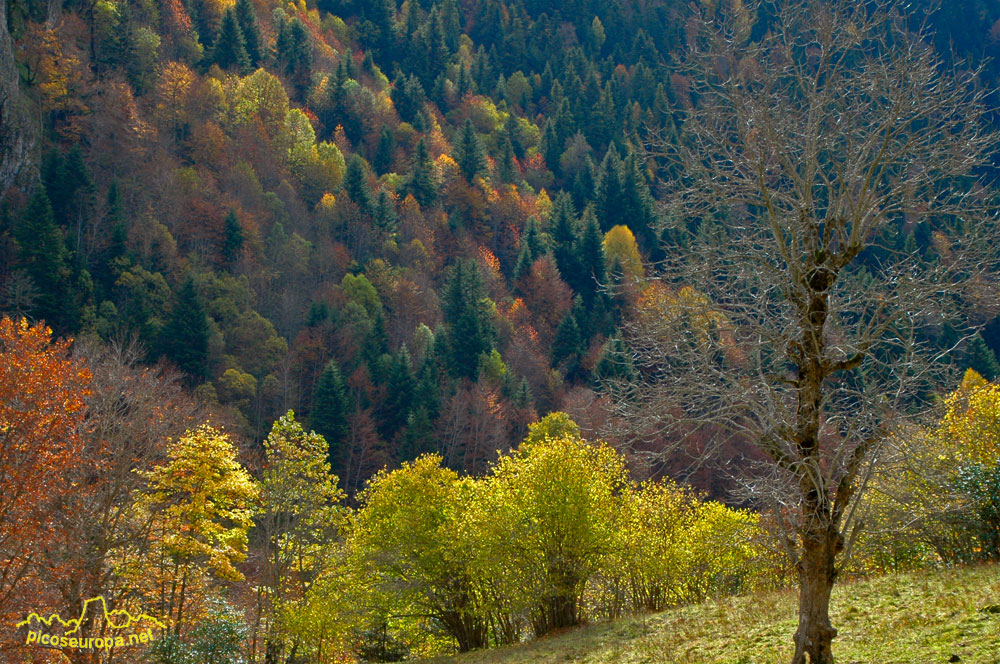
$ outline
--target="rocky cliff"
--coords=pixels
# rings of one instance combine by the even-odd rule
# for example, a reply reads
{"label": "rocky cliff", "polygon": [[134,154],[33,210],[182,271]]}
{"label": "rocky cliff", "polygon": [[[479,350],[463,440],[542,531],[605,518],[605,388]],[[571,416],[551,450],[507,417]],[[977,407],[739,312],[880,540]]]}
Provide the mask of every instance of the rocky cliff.
{"label": "rocky cliff", "polygon": [[7,0],[0,0],[0,195],[18,181],[32,162],[33,149],[35,141],[33,127],[19,88],[19,78],[14,59],[13,44],[7,25]]}

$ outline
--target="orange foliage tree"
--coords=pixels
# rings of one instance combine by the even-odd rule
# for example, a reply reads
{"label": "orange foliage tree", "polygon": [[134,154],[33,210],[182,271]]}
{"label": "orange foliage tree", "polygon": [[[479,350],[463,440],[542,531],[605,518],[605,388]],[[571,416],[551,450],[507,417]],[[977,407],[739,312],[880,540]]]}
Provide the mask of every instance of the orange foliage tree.
{"label": "orange foliage tree", "polygon": [[[17,321],[4,317],[0,322],[0,624],[12,624],[46,600],[45,589],[38,581],[37,563],[46,547],[57,535],[55,522],[61,499],[76,488],[64,480],[65,474],[76,466],[81,445],[80,426],[83,419],[85,398],[89,395],[90,372],[69,354],[70,339],[53,342],[50,329],[42,324],[31,325],[24,319]],[[0,639],[0,655],[17,645]]]}

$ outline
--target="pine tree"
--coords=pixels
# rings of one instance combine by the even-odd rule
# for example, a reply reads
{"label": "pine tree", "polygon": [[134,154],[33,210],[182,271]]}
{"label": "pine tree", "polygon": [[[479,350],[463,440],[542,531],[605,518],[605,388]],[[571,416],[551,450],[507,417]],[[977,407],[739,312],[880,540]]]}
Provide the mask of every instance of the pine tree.
{"label": "pine tree", "polygon": [[225,220],[225,222],[222,246],[220,252],[226,265],[230,266],[235,263],[240,254],[244,241],[244,236],[242,228],[234,210],[231,208]]}
{"label": "pine tree", "polygon": [[381,190],[376,201],[373,212],[373,217],[374,223],[379,232],[386,238],[390,238],[395,235],[397,228],[397,214],[392,199],[385,190]]}
{"label": "pine tree", "polygon": [[600,358],[594,370],[595,378],[602,380],[622,380],[626,382],[631,382],[635,380],[637,375],[630,353],[622,340],[619,336],[614,336],[605,344]]}
{"label": "pine tree", "polygon": [[373,167],[378,175],[382,175],[390,171],[392,166],[393,155],[395,150],[395,139],[393,133],[384,125],[381,131],[380,136],[372,162]]}
{"label": "pine tree", "polygon": [[562,153],[562,146],[555,125],[554,119],[550,117],[546,121],[545,127],[543,133],[541,150],[544,160],[549,169],[558,175],[560,172],[560,157]]}
{"label": "pine tree", "polygon": [[245,74],[250,70],[250,60],[241,28],[235,11],[230,7],[223,14],[219,35],[214,48],[213,62],[224,70],[235,68],[238,73]]}
{"label": "pine tree", "polygon": [[588,208],[584,213],[583,226],[583,231],[578,244],[577,254],[581,272],[579,291],[588,308],[606,282],[606,266],[603,245],[603,236],[598,226],[597,220]]}
{"label": "pine tree", "polygon": [[379,430],[384,439],[389,440],[407,423],[414,401],[416,384],[408,351],[404,345],[394,357],[386,381],[386,395],[381,411],[381,425]]}
{"label": "pine tree", "polygon": [[592,159],[587,157],[585,167],[579,171],[575,175],[571,190],[574,205],[579,209],[585,208],[595,197],[595,186],[594,165]]}
{"label": "pine tree", "polygon": [[616,225],[629,225],[629,219],[623,217],[623,206],[621,161],[613,143],[609,148],[602,162],[596,188],[595,211],[602,231],[606,231]]}
{"label": "pine tree", "polygon": [[522,377],[521,381],[511,400],[512,404],[515,408],[521,409],[529,407],[533,403],[534,398],[527,379]]}
{"label": "pine tree", "polygon": [[92,264],[92,271],[96,284],[103,299],[107,299],[113,287],[116,276],[116,263],[127,255],[127,232],[124,206],[117,180],[112,180],[106,194],[104,209],[104,227],[110,229],[108,244],[99,254],[97,258]]}
{"label": "pine tree", "polygon": [[349,160],[344,178],[344,188],[351,199],[364,214],[371,214],[374,209],[371,190],[368,184],[363,159],[355,153]]}
{"label": "pine tree", "polygon": [[177,294],[169,317],[160,334],[159,345],[160,353],[168,358],[190,377],[195,384],[204,380],[207,375],[208,342],[210,333],[208,319],[192,278],[188,277]]}
{"label": "pine tree", "polygon": [[256,15],[251,0],[237,0],[235,7],[235,12],[240,28],[249,62],[252,67],[258,66],[262,60],[261,46],[262,42],[261,34]]}
{"label": "pine tree", "polygon": [[432,204],[437,196],[437,187],[434,181],[433,168],[433,163],[423,138],[418,141],[415,149],[411,174],[407,188],[421,206],[426,208]]}
{"label": "pine tree", "polygon": [[35,313],[37,317],[45,319],[55,330],[65,332],[71,323],[66,311],[70,300],[69,285],[70,271],[67,264],[68,255],[61,232],[55,222],[52,208],[44,185],[38,184],[15,229],[14,235],[19,247],[19,266],[31,279],[38,294],[36,301]]}
{"label": "pine tree", "polygon": [[546,250],[539,225],[535,216],[529,217],[520,241],[521,245],[514,273],[514,279],[516,283],[530,271],[531,266]]}
{"label": "pine tree", "polygon": [[656,234],[657,221],[654,201],[652,197],[645,179],[639,167],[639,161],[634,153],[630,152],[621,167],[622,173],[620,216],[632,230],[648,252],[657,249]]}
{"label": "pine tree", "polygon": [[499,166],[499,175],[502,182],[507,183],[516,182],[519,178],[519,174],[516,167],[514,159],[514,152],[512,144],[508,138],[504,138],[501,150],[501,156]]}
{"label": "pine tree", "polygon": [[391,93],[393,103],[402,121],[413,123],[426,101],[426,92],[419,80],[415,76],[411,75],[406,77],[399,77],[395,80]]}
{"label": "pine tree", "polygon": [[976,334],[970,341],[966,349],[963,360],[964,367],[972,368],[987,380],[993,382],[1000,374],[1000,366],[994,353],[985,342],[981,334]]}
{"label": "pine tree", "polygon": [[314,390],[310,415],[310,424],[313,430],[324,437],[328,444],[331,465],[335,468],[342,468],[349,431],[349,418],[352,411],[348,398],[348,393],[337,362],[331,359],[324,368]]}
{"label": "pine tree", "polygon": [[568,195],[564,192],[559,194],[554,202],[551,221],[552,231],[553,255],[561,277],[575,292],[580,292],[582,281],[582,270],[577,251],[578,234],[575,215],[572,203]]}
{"label": "pine tree", "polygon": [[504,126],[503,135],[505,139],[510,141],[514,154],[517,159],[523,159],[525,153],[524,138],[518,118],[512,111],[507,116]]}
{"label": "pine tree", "polygon": [[448,331],[449,368],[455,377],[475,380],[478,374],[479,356],[490,351],[495,333],[489,314],[484,305],[485,291],[478,264],[473,261],[458,260],[453,270],[445,292],[444,312]]}
{"label": "pine tree", "polygon": [[574,373],[578,362],[578,357],[582,350],[583,339],[575,317],[571,311],[563,319],[557,329],[552,348],[552,367],[564,366],[567,377]]}
{"label": "pine tree", "polygon": [[487,161],[485,151],[472,123],[471,119],[467,119],[457,141],[457,152],[455,156],[460,171],[465,179],[471,183],[477,175],[485,172],[487,168]]}
{"label": "pine tree", "polygon": [[426,406],[420,403],[409,414],[406,425],[406,431],[399,452],[399,461],[403,462],[412,460],[423,454],[437,452],[437,443],[436,432],[432,418]]}
{"label": "pine tree", "polygon": [[60,225],[80,229],[90,217],[95,206],[96,188],[91,178],[79,145],[74,145],[64,158],[55,147],[44,156],[41,170],[42,178],[53,212],[55,222]]}

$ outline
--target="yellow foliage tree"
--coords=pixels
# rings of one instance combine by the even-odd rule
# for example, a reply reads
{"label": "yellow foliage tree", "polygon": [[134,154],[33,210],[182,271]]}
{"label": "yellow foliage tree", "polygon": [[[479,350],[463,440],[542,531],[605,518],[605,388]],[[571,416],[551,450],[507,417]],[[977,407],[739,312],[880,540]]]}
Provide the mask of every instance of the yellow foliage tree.
{"label": "yellow foliage tree", "polygon": [[626,278],[636,281],[642,280],[644,273],[642,260],[633,232],[625,225],[616,225],[605,234],[603,242],[605,257],[609,270],[613,267],[616,261],[621,267]]}
{"label": "yellow foliage tree", "polygon": [[189,587],[194,582],[204,586],[211,580],[204,578],[210,574],[224,580],[235,581],[244,578],[234,565],[246,558],[248,534],[256,508],[258,492],[255,482],[238,461],[235,448],[227,435],[206,423],[167,445],[168,462],[145,474],[150,486],[143,505],[152,516],[160,557],[160,601],[164,616],[173,621],[175,632],[180,633],[184,622],[192,617],[184,611]]}
{"label": "yellow foliage tree", "polygon": [[590,443],[579,436],[579,428],[564,413],[554,413],[533,425],[527,438],[515,452],[501,458],[480,487],[475,520],[476,540],[482,543],[486,555],[478,572],[483,584],[496,588],[495,598],[510,603],[511,611],[528,611],[536,635],[579,623],[582,617],[581,595],[588,580],[598,569],[603,558],[614,546],[616,497],[627,484],[623,458],[608,446]]}

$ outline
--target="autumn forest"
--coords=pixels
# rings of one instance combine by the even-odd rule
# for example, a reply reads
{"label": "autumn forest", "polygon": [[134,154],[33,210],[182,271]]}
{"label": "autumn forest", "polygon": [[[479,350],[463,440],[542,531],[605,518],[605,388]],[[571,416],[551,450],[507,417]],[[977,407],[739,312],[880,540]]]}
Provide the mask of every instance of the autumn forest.
{"label": "autumn forest", "polygon": [[[830,663],[829,590],[836,578],[997,560],[1000,549],[1000,257],[995,255],[1000,1],[930,4],[628,0],[2,0],[0,18],[0,662],[277,663],[395,661],[505,645],[570,627],[732,594],[791,586],[801,590],[794,662]],[[31,612],[76,616],[96,597],[164,621],[150,646],[103,651],[30,647],[17,623]],[[117,629],[109,617],[84,618],[81,631],[98,637]]]}

